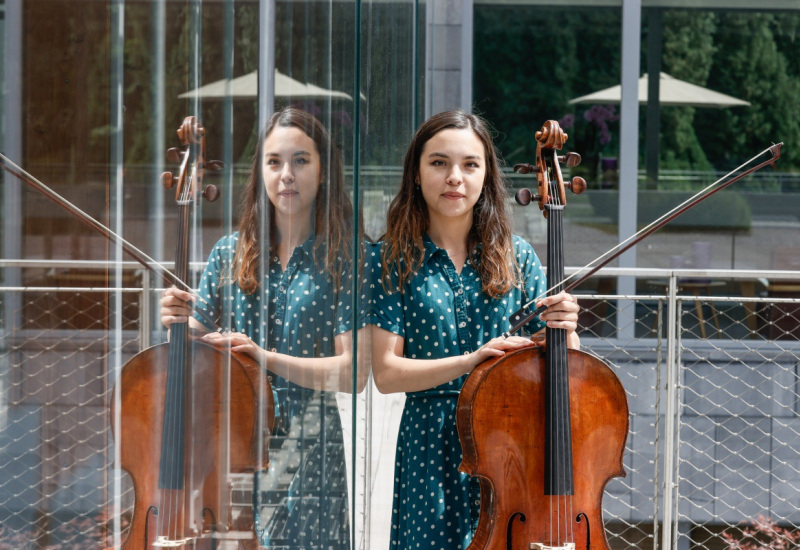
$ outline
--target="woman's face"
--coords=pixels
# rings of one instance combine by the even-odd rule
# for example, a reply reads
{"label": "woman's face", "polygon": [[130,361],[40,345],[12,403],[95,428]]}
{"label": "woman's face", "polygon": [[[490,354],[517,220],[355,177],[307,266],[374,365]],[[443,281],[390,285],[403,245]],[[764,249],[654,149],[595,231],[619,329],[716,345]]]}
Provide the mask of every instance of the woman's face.
{"label": "woman's face", "polygon": [[483,144],[475,133],[470,129],[445,129],[436,134],[424,144],[419,164],[419,182],[423,196],[428,208],[429,217],[432,224],[442,221],[452,221],[456,218],[471,217],[473,207],[479,199],[484,183],[486,172],[486,153]]}
{"label": "woman's face", "polygon": [[321,181],[321,167],[320,156],[315,143],[307,134],[297,127],[276,127],[267,136],[264,143],[262,165],[262,173],[268,197],[274,207],[277,218],[285,217],[300,223],[307,223],[312,217],[317,194]]}

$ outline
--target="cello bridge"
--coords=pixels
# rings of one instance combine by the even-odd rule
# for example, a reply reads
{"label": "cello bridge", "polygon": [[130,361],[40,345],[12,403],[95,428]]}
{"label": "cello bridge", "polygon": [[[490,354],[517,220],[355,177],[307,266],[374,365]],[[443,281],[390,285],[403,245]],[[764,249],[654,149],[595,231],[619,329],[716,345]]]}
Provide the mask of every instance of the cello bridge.
{"label": "cello bridge", "polygon": [[554,546],[546,545],[542,543],[530,543],[529,548],[531,550],[575,550],[576,546],[575,543],[566,543],[562,545]]}
{"label": "cello bridge", "polygon": [[176,548],[183,547],[193,540],[192,538],[176,539],[174,540],[162,535],[157,537],[157,541],[153,542],[152,546],[158,548]]}

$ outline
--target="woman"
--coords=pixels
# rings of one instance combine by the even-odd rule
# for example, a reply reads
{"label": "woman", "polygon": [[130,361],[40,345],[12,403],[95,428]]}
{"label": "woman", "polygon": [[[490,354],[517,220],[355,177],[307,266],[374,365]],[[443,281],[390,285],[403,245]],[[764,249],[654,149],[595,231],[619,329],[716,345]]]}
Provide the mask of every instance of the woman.
{"label": "woman", "polygon": [[[512,235],[505,205],[506,187],[488,129],[482,119],[456,110],[434,115],[418,129],[407,152],[400,191],[388,208],[386,236],[371,252],[380,281],[373,283],[375,301],[372,324],[373,372],[377,387],[383,392],[407,392],[398,440],[391,540],[393,548],[467,548],[479,519],[479,484],[457,470],[462,458],[455,420],[457,397],[468,373],[485,360],[530,343],[530,339],[519,336],[501,337],[509,327],[508,317],[525,302],[543,295],[547,289],[544,271],[531,245]],[[579,308],[573,296],[563,293],[538,300],[549,308],[525,328],[529,334],[540,333],[544,325],[567,330],[570,347],[580,346],[576,331]]]}
{"label": "woman", "polygon": [[[298,109],[287,108],[271,116],[261,136],[243,200],[238,232],[220,239],[212,251],[197,292],[204,301],[174,287],[165,291],[161,301],[162,324],[189,322],[192,327],[204,333],[202,341],[253,357],[268,369],[275,396],[276,424],[270,444],[271,464],[283,463],[289,472],[298,467],[289,487],[269,487],[264,485],[281,483],[281,471],[265,476],[256,497],[267,502],[257,512],[257,528],[262,532],[261,543],[289,548],[349,548],[347,495],[341,427],[332,392],[353,390],[353,325],[362,321],[352,310],[353,208],[344,190],[341,162],[327,132],[316,118]],[[197,314],[192,315],[192,305],[203,309],[230,332],[213,332]],[[369,371],[357,368],[356,392],[364,388]],[[278,460],[281,439],[287,455]]]}

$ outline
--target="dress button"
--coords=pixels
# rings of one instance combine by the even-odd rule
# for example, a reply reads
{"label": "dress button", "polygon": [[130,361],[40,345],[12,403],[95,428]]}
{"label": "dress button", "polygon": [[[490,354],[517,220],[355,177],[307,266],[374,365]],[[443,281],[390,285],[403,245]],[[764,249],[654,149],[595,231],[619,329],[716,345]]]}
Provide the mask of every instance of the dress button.
{"label": "dress button", "polygon": [[275,324],[280,326],[281,324],[282,326],[282,320],[280,319],[275,319]]}
{"label": "dress button", "polygon": [[273,348],[270,349],[271,352],[276,353],[277,353],[277,349],[273,347]]}
{"label": "dress button", "polygon": [[462,321],[459,325],[460,328],[462,328],[466,327],[466,322],[464,322]]}

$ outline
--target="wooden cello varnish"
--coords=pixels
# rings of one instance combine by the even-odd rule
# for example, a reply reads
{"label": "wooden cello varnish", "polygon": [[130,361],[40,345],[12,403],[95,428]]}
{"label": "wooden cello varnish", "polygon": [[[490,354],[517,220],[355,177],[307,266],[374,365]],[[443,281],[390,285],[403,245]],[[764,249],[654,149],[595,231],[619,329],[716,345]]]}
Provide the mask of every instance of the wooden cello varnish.
{"label": "wooden cello varnish", "polygon": [[[225,548],[259,548],[250,504],[237,511],[231,505],[231,475],[252,474],[268,467],[268,439],[274,418],[272,391],[263,369],[251,358],[215,348],[192,340],[187,323],[171,325],[169,343],[154,346],[134,356],[123,368],[111,405],[112,414],[119,413],[119,466],[128,472],[133,482],[134,508],[129,532],[122,545],[125,550],[149,550],[157,548],[206,549]],[[179,208],[179,221],[177,234],[176,271],[179,280],[187,281],[189,212],[199,192],[206,163],[204,131],[194,117],[187,117],[178,133],[187,149],[180,155],[174,150],[171,156],[182,160],[180,176],[176,178],[168,173],[163,178],[168,188],[177,185],[176,195]],[[210,199],[216,198],[217,190],[209,186],[202,194]]]}
{"label": "wooden cello varnish", "polygon": [[[480,521],[469,550],[599,550],[608,548],[602,516],[602,497],[605,486],[612,477],[625,476],[622,459],[629,426],[626,394],[612,369],[596,356],[567,348],[565,330],[546,328],[546,348],[532,344],[481,364],[470,374],[459,396],[457,419],[463,454],[461,471],[478,478],[481,490]],[[554,292],[559,292],[564,270],[561,222],[565,203],[564,186],[555,152],[567,138],[554,121],[548,121],[537,135],[537,162],[535,167],[526,166],[526,171],[536,172],[539,182],[537,199],[548,220],[548,281]]]}

